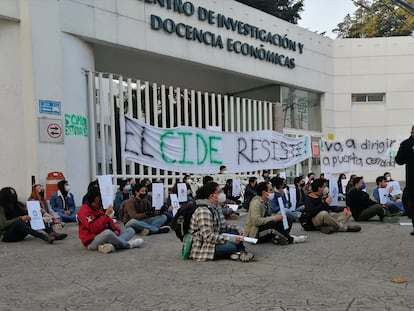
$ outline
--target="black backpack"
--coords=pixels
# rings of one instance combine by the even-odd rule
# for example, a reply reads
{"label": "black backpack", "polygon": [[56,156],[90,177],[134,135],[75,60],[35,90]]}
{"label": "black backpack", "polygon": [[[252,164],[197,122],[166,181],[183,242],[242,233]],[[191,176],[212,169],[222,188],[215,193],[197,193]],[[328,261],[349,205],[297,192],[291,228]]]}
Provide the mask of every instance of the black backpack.
{"label": "black backpack", "polygon": [[304,210],[299,218],[299,221],[301,225],[305,231],[313,231],[317,230],[313,224],[312,220]]}
{"label": "black backpack", "polygon": [[172,228],[175,232],[177,237],[182,241],[185,234],[188,233],[191,218],[196,209],[201,206],[208,207],[207,205],[198,205],[195,203],[183,203],[185,204],[181,204],[181,206],[178,210],[172,222]]}

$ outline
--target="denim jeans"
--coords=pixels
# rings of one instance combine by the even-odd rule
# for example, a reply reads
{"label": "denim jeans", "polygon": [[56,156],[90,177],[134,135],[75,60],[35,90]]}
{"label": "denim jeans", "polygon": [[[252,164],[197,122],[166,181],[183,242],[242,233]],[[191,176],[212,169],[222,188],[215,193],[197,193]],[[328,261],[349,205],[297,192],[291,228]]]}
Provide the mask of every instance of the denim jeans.
{"label": "denim jeans", "polygon": [[132,239],[135,235],[135,231],[131,228],[127,228],[122,230],[120,235],[118,237],[111,229],[107,229],[98,234],[91,243],[86,247],[90,250],[97,250],[99,245],[103,244],[108,243],[112,244],[116,249],[126,249],[130,248],[128,241]]}
{"label": "denim jeans", "polygon": [[156,216],[145,219],[137,220],[139,219],[132,219],[128,221],[125,225],[126,228],[133,228],[138,234],[141,230],[145,229],[149,230],[151,234],[157,233],[159,229],[167,220],[167,216],[163,215],[159,215],[161,216]]}

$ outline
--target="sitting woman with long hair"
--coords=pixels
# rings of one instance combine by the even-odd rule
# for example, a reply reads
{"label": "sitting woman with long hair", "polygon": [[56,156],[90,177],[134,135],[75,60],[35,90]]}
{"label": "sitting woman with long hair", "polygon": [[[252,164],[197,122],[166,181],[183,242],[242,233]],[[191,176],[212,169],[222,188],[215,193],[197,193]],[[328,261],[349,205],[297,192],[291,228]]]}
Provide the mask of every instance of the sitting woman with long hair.
{"label": "sitting woman with long hair", "polygon": [[51,231],[47,234],[32,229],[29,223],[31,219],[23,203],[19,202],[15,189],[11,187],[5,187],[0,190],[0,234],[3,242],[16,242],[24,240],[28,234],[52,244],[56,238],[56,232]]}

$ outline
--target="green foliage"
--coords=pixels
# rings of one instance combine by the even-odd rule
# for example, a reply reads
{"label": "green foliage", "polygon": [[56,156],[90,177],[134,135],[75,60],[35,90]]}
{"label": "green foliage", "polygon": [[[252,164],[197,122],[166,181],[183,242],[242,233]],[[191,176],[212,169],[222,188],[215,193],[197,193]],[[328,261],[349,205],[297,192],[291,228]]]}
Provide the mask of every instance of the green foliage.
{"label": "green foliage", "polygon": [[297,25],[299,19],[301,19],[299,13],[303,11],[303,4],[304,0],[236,0],[236,1],[252,7],[272,15],[289,22]]}
{"label": "green foliage", "polygon": [[[391,0],[375,0],[371,1],[365,0],[353,0],[354,4],[357,8],[352,17],[348,14],[344,19],[343,22],[339,23],[333,31],[340,38],[361,38],[378,37],[401,36],[409,36],[414,30],[414,15],[398,5],[397,5]],[[406,0],[404,1],[412,5],[414,4],[414,0]]]}

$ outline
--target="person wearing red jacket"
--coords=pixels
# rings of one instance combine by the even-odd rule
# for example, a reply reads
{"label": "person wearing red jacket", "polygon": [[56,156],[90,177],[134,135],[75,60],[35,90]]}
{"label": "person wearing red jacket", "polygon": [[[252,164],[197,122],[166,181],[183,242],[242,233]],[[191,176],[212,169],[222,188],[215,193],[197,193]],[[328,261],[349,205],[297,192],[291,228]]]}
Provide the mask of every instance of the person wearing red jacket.
{"label": "person wearing red jacket", "polygon": [[100,191],[98,187],[93,187],[88,192],[86,196],[86,201],[79,210],[78,215],[79,229],[78,231],[80,240],[85,247],[90,250],[97,250],[103,253],[107,253],[112,252],[116,249],[126,249],[138,247],[142,245],[143,241],[142,239],[133,239],[135,232],[132,228],[129,228],[122,230],[117,226],[109,215],[113,212],[112,206],[103,211]]}

